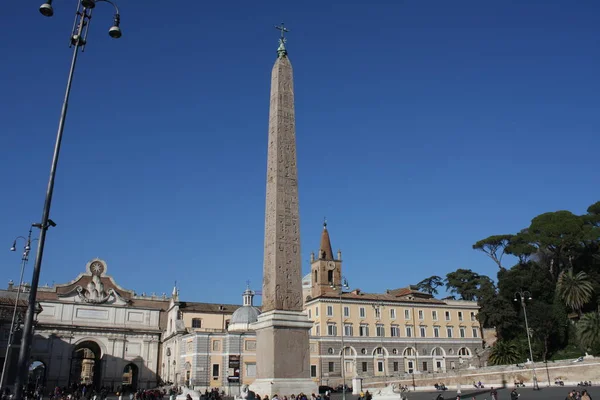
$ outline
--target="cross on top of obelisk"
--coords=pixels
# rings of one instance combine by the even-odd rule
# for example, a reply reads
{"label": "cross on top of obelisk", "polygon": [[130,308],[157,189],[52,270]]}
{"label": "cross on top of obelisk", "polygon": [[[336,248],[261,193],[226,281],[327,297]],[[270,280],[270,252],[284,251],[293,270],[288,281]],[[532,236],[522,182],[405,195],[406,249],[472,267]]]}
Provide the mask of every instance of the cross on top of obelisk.
{"label": "cross on top of obelisk", "polygon": [[285,37],[285,33],[290,31],[284,26],[284,24],[282,21],[281,25],[276,25],[275,28],[279,30],[281,32],[279,40],[279,46],[277,51],[279,55],[280,58],[285,56],[287,55],[287,51],[285,47],[285,42],[286,44],[287,40]]}

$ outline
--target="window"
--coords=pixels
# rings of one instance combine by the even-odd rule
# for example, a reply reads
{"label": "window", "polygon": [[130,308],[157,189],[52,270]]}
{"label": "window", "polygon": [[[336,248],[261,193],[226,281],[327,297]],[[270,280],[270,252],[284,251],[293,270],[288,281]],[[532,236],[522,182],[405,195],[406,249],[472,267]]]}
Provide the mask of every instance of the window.
{"label": "window", "polygon": [[361,350],[361,354],[366,355],[367,353],[367,352],[366,348],[362,348]]}
{"label": "window", "polygon": [[426,337],[426,328],[425,326],[421,326],[420,329],[420,337],[422,337],[422,338]]}
{"label": "window", "polygon": [[315,309],[315,317],[318,317],[319,315],[319,309],[318,305]]}
{"label": "window", "polygon": [[384,353],[383,354],[383,349],[382,347],[378,347],[374,350],[377,350],[374,352],[378,355],[383,355]]}
{"label": "window", "polygon": [[317,377],[317,366],[315,365],[311,365],[310,368],[310,373],[311,378],[313,378]]}
{"label": "window", "polygon": [[474,312],[471,312],[470,315],[471,321],[475,321],[476,320],[476,316]]}
{"label": "window", "polygon": [[375,319],[381,319],[381,311],[380,307],[375,307],[374,310]]}
{"label": "window", "polygon": [[433,310],[432,313],[432,319],[435,321],[439,320],[438,319],[438,315],[436,310]]}
{"label": "window", "polygon": [[406,326],[406,336],[408,337],[412,337],[412,326]]}
{"label": "window", "polygon": [[450,313],[451,312],[447,311],[445,313],[445,319],[446,321],[450,321],[451,319]]}
{"label": "window", "polygon": [[384,365],[382,361],[378,361],[377,364],[378,368],[378,372],[383,372],[384,368]]}
{"label": "window", "polygon": [[390,336],[392,337],[396,337],[400,336],[399,333],[399,327],[396,325],[392,325],[390,331]]}
{"label": "window", "polygon": [[317,325],[316,328],[316,336],[320,336],[321,332],[320,334],[320,325]]}
{"label": "window", "polygon": [[435,338],[439,338],[440,336],[440,327],[438,326],[434,326],[433,328],[434,332],[434,336]]}
{"label": "window", "polygon": [[334,362],[329,362],[328,365],[328,372],[334,372]]}
{"label": "window", "polygon": [[353,336],[353,325],[351,324],[344,324],[344,335],[347,336]]}
{"label": "window", "polygon": [[409,361],[407,362],[408,368],[408,372],[412,374],[414,371],[414,363],[413,361]]}
{"label": "window", "polygon": [[460,336],[461,338],[465,338],[466,336],[466,331],[464,327],[460,327],[459,330]]}
{"label": "window", "polygon": [[256,377],[256,363],[245,363],[245,376],[248,377]]}
{"label": "window", "polygon": [[256,350],[256,341],[254,340],[246,340],[245,343],[245,350],[252,351]]}
{"label": "window", "polygon": [[212,367],[212,374],[213,380],[218,380],[219,378],[220,365],[218,364],[213,364]]}
{"label": "window", "polygon": [[453,328],[451,327],[447,327],[447,336],[448,338],[452,338],[453,336]]}
{"label": "window", "polygon": [[327,326],[327,332],[328,336],[337,336],[337,328],[335,324],[331,323],[330,322]]}
{"label": "window", "polygon": [[327,316],[333,316],[333,306],[329,305],[327,307]]}
{"label": "window", "polygon": [[329,349],[328,347],[327,353],[331,355],[333,355],[335,351],[331,346]]}
{"label": "window", "polygon": [[424,318],[424,314],[423,310],[418,310],[418,316],[419,320],[423,320]]}
{"label": "window", "polygon": [[365,318],[366,316],[366,312],[364,307],[360,307],[359,310],[359,314],[360,318]]}
{"label": "window", "polygon": [[477,338],[478,336],[478,328],[472,328],[472,332],[473,338]]}
{"label": "window", "polygon": [[377,324],[376,329],[376,336],[379,337],[383,337],[385,336],[384,327],[382,324]]}
{"label": "window", "polygon": [[314,282],[315,284],[318,283],[318,272],[316,269],[314,272]]}
{"label": "window", "polygon": [[350,317],[350,308],[348,306],[344,306],[343,311],[343,316],[346,317]]}
{"label": "window", "polygon": [[405,349],[403,355],[406,357],[411,357],[415,356],[415,352],[413,348],[409,347]]}
{"label": "window", "polygon": [[308,309],[308,318],[311,319],[312,319],[312,310],[310,309]]}
{"label": "window", "polygon": [[396,309],[392,309],[394,308],[390,309],[390,318],[392,319],[396,319]]}
{"label": "window", "polygon": [[369,329],[368,325],[364,324],[361,324],[359,327],[359,336],[366,337],[370,336],[369,335]]}
{"label": "window", "polygon": [[404,318],[406,319],[410,319],[410,310],[406,309],[404,311]]}
{"label": "window", "polygon": [[459,349],[458,354],[460,356],[470,356],[471,354],[469,349],[464,347]]}
{"label": "window", "polygon": [[368,363],[366,362],[362,362],[362,372],[367,372],[368,370]]}
{"label": "window", "polygon": [[423,361],[422,364],[422,372],[427,372],[428,368],[428,363],[425,361]]}
{"label": "window", "polygon": [[193,318],[192,321],[192,328],[201,328],[202,326],[202,320],[199,318]]}
{"label": "window", "polygon": [[397,362],[393,362],[393,370],[394,372],[398,372],[399,370],[399,363]]}
{"label": "window", "polygon": [[463,314],[460,310],[458,313],[458,317],[459,321],[463,321]]}
{"label": "window", "polygon": [[221,347],[221,341],[219,340],[214,340],[212,344],[212,350],[215,351],[220,351]]}
{"label": "window", "polygon": [[333,284],[333,272],[334,271],[330,270],[327,275],[328,277],[328,282],[329,284]]}

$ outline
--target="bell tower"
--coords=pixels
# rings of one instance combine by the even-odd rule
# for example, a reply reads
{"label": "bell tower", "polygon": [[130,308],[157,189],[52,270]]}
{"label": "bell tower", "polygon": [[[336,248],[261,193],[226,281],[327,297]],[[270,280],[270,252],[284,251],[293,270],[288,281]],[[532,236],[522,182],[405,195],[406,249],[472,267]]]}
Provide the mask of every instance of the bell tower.
{"label": "bell tower", "polygon": [[336,289],[331,287],[332,284],[338,285],[342,283],[342,268],[341,251],[337,251],[337,257],[334,257],[329,234],[327,227],[327,222],[324,221],[319,250],[315,258],[315,253],[311,253],[311,295],[313,299],[324,294],[333,294],[338,293]]}

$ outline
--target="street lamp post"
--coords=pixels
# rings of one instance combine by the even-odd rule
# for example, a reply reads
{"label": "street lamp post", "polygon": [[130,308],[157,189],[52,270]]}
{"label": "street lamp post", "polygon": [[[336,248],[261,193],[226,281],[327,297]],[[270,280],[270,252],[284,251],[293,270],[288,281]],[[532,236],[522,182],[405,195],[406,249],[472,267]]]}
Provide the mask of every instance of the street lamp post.
{"label": "street lamp post", "polygon": [[32,233],[32,229],[30,228],[27,238],[19,235],[13,242],[13,244],[9,250],[15,252],[18,239],[23,239],[25,243],[22,254],[19,284],[16,295],[11,324],[5,355],[2,372],[0,379],[0,388],[4,388],[4,382],[6,374],[8,359],[9,361],[10,352],[13,342],[15,333],[19,325],[17,322],[17,314],[21,291],[23,288],[23,280],[25,268],[28,261],[32,241],[31,237]]}
{"label": "street lamp post", "polygon": [[[384,326],[380,342],[382,352],[383,360],[383,366],[384,386],[387,386],[387,378],[386,376],[387,372],[385,355],[383,342],[383,338],[385,335],[385,326]],[[378,310],[376,312],[379,316],[379,318],[382,322],[383,325],[383,310],[384,306],[383,302],[378,302],[372,305],[372,306],[374,310]]]}
{"label": "street lamp post", "polygon": [[332,281],[330,287],[338,291],[339,298],[340,304],[340,319],[341,327],[340,325],[341,341],[341,370],[343,383],[342,384],[342,400],[346,400],[346,387],[345,364],[345,355],[344,332],[344,324],[343,305],[342,300],[343,290],[349,288],[348,281],[343,277],[341,277],[341,282],[338,284]]}
{"label": "street lamp post", "polygon": [[515,292],[514,299],[515,302],[520,300],[521,305],[523,309],[525,322],[527,341],[528,339],[528,344],[530,356],[530,360],[532,364],[533,382],[533,390],[539,390],[538,382],[535,369],[535,365],[534,363],[529,329],[526,308],[526,300],[532,300],[531,293],[528,291],[524,291],[520,290],[522,291]]}
{"label": "street lamp post", "polygon": [[[14,400],[21,400],[23,396],[23,388],[26,378],[30,348],[33,337],[33,326],[37,292],[47,229],[55,224],[49,217],[56,173],[63,133],[67,112],[69,98],[75,67],[79,50],[84,50],[93,10],[98,2],[105,2],[111,4],[115,10],[113,24],[109,29],[109,35],[113,38],[119,38],[122,34],[120,27],[120,14],[117,6],[110,0],[78,0],[76,14],[70,40],[70,44],[74,49],[66,87],[65,95],[60,116],[47,189],[42,215],[41,222],[33,225],[40,229],[39,239],[28,302],[28,307],[25,319],[17,369],[17,377],[15,383],[15,389]],[[39,9],[41,14],[50,18],[54,13],[51,0],[47,0]]]}

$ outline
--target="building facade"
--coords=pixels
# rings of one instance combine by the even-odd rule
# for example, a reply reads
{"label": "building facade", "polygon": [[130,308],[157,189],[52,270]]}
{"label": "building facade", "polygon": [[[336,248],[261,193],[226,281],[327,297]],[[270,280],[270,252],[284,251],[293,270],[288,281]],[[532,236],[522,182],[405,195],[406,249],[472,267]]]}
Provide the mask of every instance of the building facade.
{"label": "building facade", "polygon": [[[121,287],[108,274],[105,261],[95,259],[86,264],[86,271],[69,283],[39,288],[38,299],[41,306],[32,347],[31,374],[47,388],[85,383],[96,386],[146,388],[165,383],[190,386],[200,390],[219,388],[231,394],[239,393],[241,384],[251,384],[256,377],[256,336],[252,326],[261,311],[254,304],[254,292],[248,288],[242,295],[241,305],[181,301],[178,289],[174,288],[170,296],[139,294]],[[413,374],[433,374],[459,368],[478,367],[482,340],[476,302],[436,299],[411,287],[389,290],[384,293],[365,293],[358,289],[351,290],[344,288],[341,252],[333,254],[327,226],[322,231],[319,251],[311,257],[311,272],[303,278],[304,311],[313,324],[310,334],[310,377],[320,385],[336,386],[344,382],[350,385],[352,377],[387,377],[391,380],[404,378]],[[9,285],[9,290],[0,292],[1,304],[5,304],[0,347],[4,357],[7,335],[7,323],[17,288]],[[19,343],[17,338],[11,354],[16,357]],[[21,299],[20,310],[27,304]]]}

